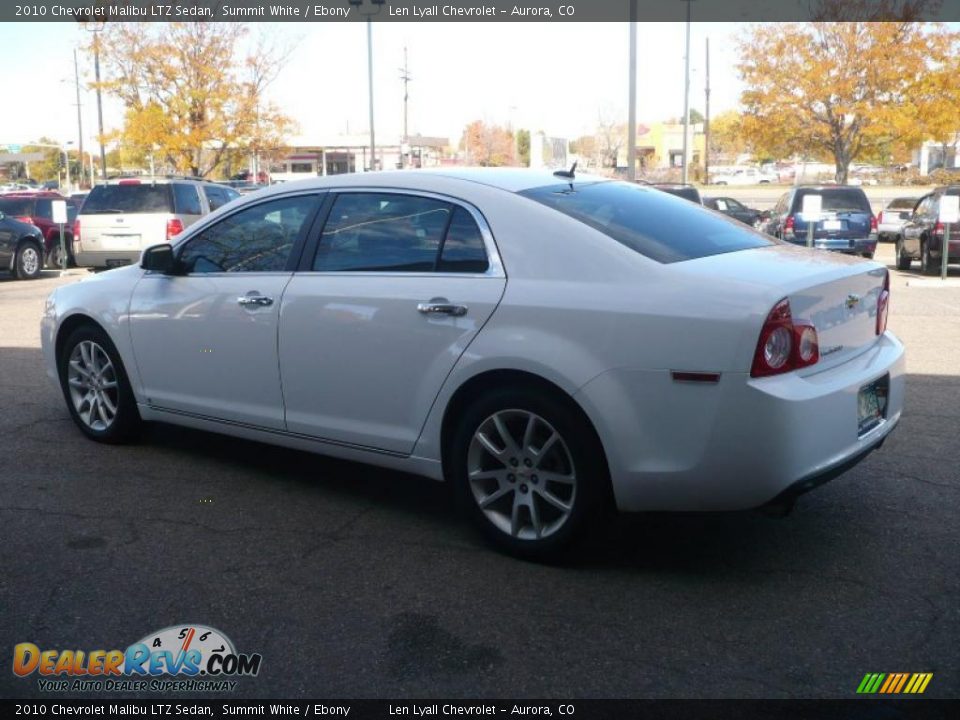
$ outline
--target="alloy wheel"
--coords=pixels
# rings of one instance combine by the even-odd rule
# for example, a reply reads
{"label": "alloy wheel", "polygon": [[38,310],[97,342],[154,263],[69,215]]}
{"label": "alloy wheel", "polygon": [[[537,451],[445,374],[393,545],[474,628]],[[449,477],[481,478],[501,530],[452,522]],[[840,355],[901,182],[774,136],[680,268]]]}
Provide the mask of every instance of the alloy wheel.
{"label": "alloy wheel", "polygon": [[522,540],[539,540],[555,534],[569,520],[576,499],[577,479],[574,462],[567,444],[557,430],[543,418],[527,410],[509,409],[494,413],[481,423],[472,437],[467,455],[467,476],[473,498],[490,523],[509,536]]}
{"label": "alloy wheel", "polygon": [[70,397],[77,414],[83,423],[92,430],[103,431],[109,429],[116,419],[119,405],[119,391],[117,374],[107,352],[97,343],[91,340],[83,340],[75,346],[69,358],[67,375]]}
{"label": "alloy wheel", "polygon": [[38,272],[40,264],[39,254],[33,246],[29,245],[21,250],[21,268],[26,276],[33,276]]}

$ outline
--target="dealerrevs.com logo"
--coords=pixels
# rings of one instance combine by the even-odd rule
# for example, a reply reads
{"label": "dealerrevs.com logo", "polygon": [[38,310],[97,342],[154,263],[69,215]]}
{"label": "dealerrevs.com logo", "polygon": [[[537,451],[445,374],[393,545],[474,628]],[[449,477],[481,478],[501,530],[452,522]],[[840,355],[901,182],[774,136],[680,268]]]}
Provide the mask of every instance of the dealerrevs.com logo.
{"label": "dealerrevs.com logo", "polygon": [[164,628],[147,636],[123,650],[42,649],[30,642],[19,643],[14,648],[12,669],[17,676],[26,678],[36,675],[40,691],[185,691],[233,691],[236,687],[238,677],[257,676],[262,660],[262,655],[237,653],[231,640],[218,630],[202,625],[188,624]]}

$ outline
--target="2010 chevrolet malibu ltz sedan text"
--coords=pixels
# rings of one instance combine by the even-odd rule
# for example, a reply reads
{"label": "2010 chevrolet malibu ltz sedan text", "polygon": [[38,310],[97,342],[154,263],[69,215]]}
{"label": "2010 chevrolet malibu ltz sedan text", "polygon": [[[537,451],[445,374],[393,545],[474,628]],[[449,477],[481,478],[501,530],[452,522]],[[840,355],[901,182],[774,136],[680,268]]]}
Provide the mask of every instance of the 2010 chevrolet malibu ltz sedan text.
{"label": "2010 chevrolet malibu ltz sedan text", "polygon": [[781,243],[722,215],[654,189],[566,172],[452,169],[334,176],[275,186],[223,206],[167,244],[146,249],[139,265],[110,271],[53,291],[42,319],[42,344],[49,375],[59,383],[71,415],[87,437],[111,443],[131,438],[142,421],[164,421],[403,470],[452,482],[465,506],[491,539],[512,552],[533,556],[556,551],[580,533],[608,498],[624,511],[744,509],[791,498],[851,466],[882,442],[900,419],[904,392],[904,347],[887,329],[888,271],[877,263]]}

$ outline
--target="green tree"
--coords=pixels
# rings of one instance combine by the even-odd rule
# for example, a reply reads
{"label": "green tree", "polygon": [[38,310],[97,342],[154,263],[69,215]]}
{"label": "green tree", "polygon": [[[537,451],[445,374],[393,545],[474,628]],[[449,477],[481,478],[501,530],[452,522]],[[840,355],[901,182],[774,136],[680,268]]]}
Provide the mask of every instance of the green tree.
{"label": "green tree", "polygon": [[527,129],[521,129],[516,131],[516,144],[519,164],[523,167],[529,167],[530,161],[530,131]]}

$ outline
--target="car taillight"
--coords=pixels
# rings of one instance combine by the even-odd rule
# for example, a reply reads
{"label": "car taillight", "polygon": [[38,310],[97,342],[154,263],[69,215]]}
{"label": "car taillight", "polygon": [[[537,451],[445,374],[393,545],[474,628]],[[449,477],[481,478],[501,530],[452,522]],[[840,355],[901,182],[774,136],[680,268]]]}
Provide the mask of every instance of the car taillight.
{"label": "car taillight", "polygon": [[876,232],[878,229],[878,219],[877,217],[871,216],[871,232]]}
{"label": "car taillight", "polygon": [[883,211],[881,211],[877,216],[876,220],[876,224],[882,224],[883,220]]}
{"label": "car taillight", "polygon": [[790,215],[786,217],[784,225],[784,232],[794,232],[795,220],[794,216]]}
{"label": "car taillight", "polygon": [[933,230],[933,234],[938,235],[944,235],[944,224],[938,221],[935,225]]}
{"label": "car taillight", "polygon": [[888,315],[890,291],[889,271],[885,275],[883,288],[878,298],[877,306],[876,327],[876,335],[881,335],[886,331]]}
{"label": "car taillight", "polygon": [[117,183],[120,185],[140,185],[142,181],[134,179],[127,179],[125,180],[121,180]]}
{"label": "car taillight", "polygon": [[184,227],[182,221],[178,218],[171,218],[167,220],[166,231],[166,238],[168,242],[175,236],[183,231]]}
{"label": "car taillight", "polygon": [[776,304],[769,314],[761,330],[751,369],[751,377],[762,377],[780,374],[812,365],[819,361],[819,347],[816,329],[812,324],[793,321],[789,300],[785,298]]}
{"label": "car taillight", "polygon": [[73,234],[73,242],[79,242],[80,238],[80,219],[78,218],[74,220],[72,236]]}

